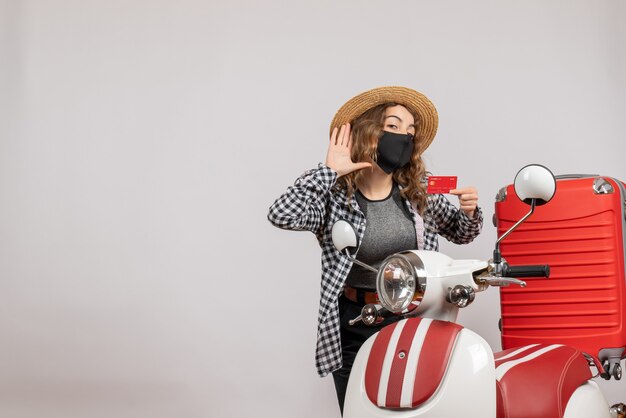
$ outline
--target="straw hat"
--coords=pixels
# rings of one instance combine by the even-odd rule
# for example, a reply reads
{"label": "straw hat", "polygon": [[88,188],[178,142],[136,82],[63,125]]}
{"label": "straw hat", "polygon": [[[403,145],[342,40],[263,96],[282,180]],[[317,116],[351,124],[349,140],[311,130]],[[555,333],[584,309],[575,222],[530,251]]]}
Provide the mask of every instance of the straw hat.
{"label": "straw hat", "polygon": [[418,116],[418,141],[423,151],[431,144],[436,134],[438,123],[438,115],[436,109],[431,101],[424,95],[414,90],[408,88],[397,86],[386,86],[372,89],[358,95],[349,100],[338,110],[333,119],[330,128],[331,135],[333,129],[349,122],[352,123],[354,119],[360,116],[368,110],[378,105],[391,102],[403,105]]}

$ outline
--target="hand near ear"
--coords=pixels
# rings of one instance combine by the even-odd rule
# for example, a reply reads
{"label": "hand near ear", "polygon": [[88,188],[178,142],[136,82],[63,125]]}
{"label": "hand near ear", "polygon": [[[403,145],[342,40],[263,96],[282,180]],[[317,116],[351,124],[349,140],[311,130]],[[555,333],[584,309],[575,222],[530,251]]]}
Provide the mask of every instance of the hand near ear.
{"label": "hand near ear", "polygon": [[361,169],[371,167],[373,164],[365,162],[354,163],[351,158],[351,153],[352,139],[350,133],[350,124],[341,125],[341,129],[335,128],[333,130],[331,136],[325,164],[329,167],[337,172],[339,177]]}

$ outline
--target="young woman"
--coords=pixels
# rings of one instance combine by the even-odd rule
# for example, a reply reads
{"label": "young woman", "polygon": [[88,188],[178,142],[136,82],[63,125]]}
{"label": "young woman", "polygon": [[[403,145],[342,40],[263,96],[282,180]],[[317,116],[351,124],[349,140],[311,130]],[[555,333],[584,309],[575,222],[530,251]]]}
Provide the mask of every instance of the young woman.
{"label": "young woman", "polygon": [[356,353],[366,339],[398,318],[389,318],[377,326],[348,325],[348,321],[359,315],[363,305],[374,299],[375,274],[355,264],[334,248],[331,238],[332,225],[339,220],[347,220],[355,226],[359,244],[356,254],[357,259],[377,268],[387,256],[399,251],[415,249],[438,250],[438,234],[457,244],[469,243],[481,232],[483,217],[477,205],[478,195],[474,187],[453,190],[449,193],[459,196],[459,209],[440,194],[428,195],[426,171],[421,156],[435,137],[438,119],[435,107],[423,94],[404,87],[380,87],[363,93],[351,99],[339,109],[332,122],[330,140],[325,163],[304,173],[270,208],[268,218],[273,225],[288,230],[308,230],[315,233],[322,250],[322,274],[316,357],[316,366],[320,377],[333,373],[339,404],[342,411],[348,378]]}

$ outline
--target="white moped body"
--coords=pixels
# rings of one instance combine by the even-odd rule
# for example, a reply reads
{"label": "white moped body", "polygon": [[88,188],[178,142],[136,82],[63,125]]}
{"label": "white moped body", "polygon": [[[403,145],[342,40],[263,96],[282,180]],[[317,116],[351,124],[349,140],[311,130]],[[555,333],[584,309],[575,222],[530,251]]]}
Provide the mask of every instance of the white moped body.
{"label": "white moped body", "polygon": [[[457,338],[456,344],[444,377],[432,398],[417,408],[413,409],[399,410],[382,408],[370,401],[366,392],[365,383],[365,372],[369,355],[374,339],[370,338],[362,347],[355,361],[348,385],[344,411],[344,417],[375,417],[383,418],[396,417],[400,418],[417,417],[453,417],[458,415],[461,410],[464,417],[496,417],[496,395],[494,363],[493,355],[489,346],[480,336],[470,330],[464,329]],[[471,415],[467,413],[468,407],[472,410]]]}
{"label": "white moped body", "polygon": [[[450,290],[460,285],[478,292],[487,288],[475,280],[476,275],[487,269],[487,262],[472,260],[454,260],[440,253],[425,251],[411,251],[421,259],[428,280],[427,289],[419,306],[412,311],[409,318],[387,327],[366,341],[356,357],[348,384],[344,408],[344,418],[378,418],[447,417],[483,418],[510,417],[543,418],[559,417],[570,418],[611,418],[619,415],[610,412],[609,405],[595,382],[555,370],[554,386],[539,375],[524,377],[524,381],[517,382],[503,389],[496,386],[506,384],[505,379],[512,379],[513,373],[545,358],[558,346],[522,348],[501,356],[499,367],[488,343],[476,333],[455,324],[459,308],[446,300]],[[507,398],[516,397],[515,386],[533,390],[537,400],[527,403],[527,412],[507,410]],[[458,332],[451,334],[449,355],[442,359],[432,355],[447,344],[443,333],[436,340],[427,336],[433,326],[459,328]],[[577,379],[570,397],[564,398],[562,387],[572,382]],[[416,402],[415,393],[421,391],[432,395]],[[407,344],[405,327],[416,328]],[[536,411],[543,403],[556,405],[550,410]],[[564,363],[567,368],[576,358],[572,357]],[[432,364],[433,358],[439,358],[439,368]],[[552,364],[545,367],[553,369],[561,365]],[[383,343],[378,337],[387,334]],[[393,332],[384,331],[393,326]],[[387,403],[393,398],[392,406]]]}

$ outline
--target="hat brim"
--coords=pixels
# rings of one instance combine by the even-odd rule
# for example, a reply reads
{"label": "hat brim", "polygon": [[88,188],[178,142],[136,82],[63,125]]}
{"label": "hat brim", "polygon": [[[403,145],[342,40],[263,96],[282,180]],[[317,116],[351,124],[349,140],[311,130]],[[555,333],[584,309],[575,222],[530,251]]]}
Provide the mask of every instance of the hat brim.
{"label": "hat brim", "polygon": [[436,134],[438,125],[438,116],[436,108],[430,100],[422,94],[414,90],[408,88],[397,86],[389,86],[385,87],[378,87],[360,94],[347,101],[336,113],[331,123],[330,129],[331,135],[334,128],[352,122],[368,110],[381,104],[390,103],[395,103],[403,105],[418,116],[418,143],[422,152],[431,144]]}

